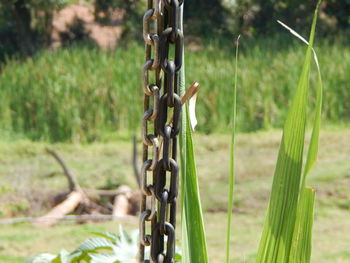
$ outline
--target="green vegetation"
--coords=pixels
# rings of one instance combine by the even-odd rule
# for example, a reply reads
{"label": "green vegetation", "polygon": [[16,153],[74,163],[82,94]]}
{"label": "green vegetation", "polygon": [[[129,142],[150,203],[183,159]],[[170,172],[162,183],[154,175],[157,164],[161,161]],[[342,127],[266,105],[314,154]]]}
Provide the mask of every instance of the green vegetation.
{"label": "green vegetation", "polygon": [[[140,71],[143,55],[143,48],[132,44],[127,49],[119,48],[114,52],[108,53],[93,48],[77,47],[52,52],[45,51],[23,62],[10,60],[3,68],[0,77],[0,96],[2,100],[0,107],[0,128],[3,139],[8,134],[14,137],[25,137],[38,140],[63,141],[93,141],[103,138],[111,132],[118,130],[138,131],[142,101],[142,94],[140,90]],[[241,42],[242,50],[240,57],[240,66],[241,70],[238,80],[238,106],[239,110],[237,118],[240,130],[247,131],[276,127],[282,127],[294,88],[294,84],[300,72],[296,65],[301,65],[305,47],[296,42],[289,46],[279,38],[259,41],[253,44],[243,38]],[[200,132],[227,131],[230,118],[232,101],[231,97],[234,50],[233,44],[224,45],[206,43],[205,47],[199,52],[187,51],[186,56],[187,82],[200,81],[201,87],[197,108]],[[325,90],[323,118],[330,123],[344,124],[350,120],[350,96],[347,84],[350,80],[350,52],[345,43],[339,41],[334,43],[322,42],[316,49],[325,74],[323,79]],[[312,74],[313,81],[317,80],[317,76]]]}
{"label": "green vegetation", "polygon": [[[86,240],[82,243],[72,253],[62,249],[58,255],[52,254],[40,254],[28,260],[28,263],[73,263],[77,262],[94,263],[121,263],[136,262],[138,257],[139,235],[138,230],[134,231],[129,235],[121,226],[119,230],[119,235],[115,234],[112,232],[94,232],[95,237],[92,237]],[[181,262],[181,255],[176,252],[174,263]]]}
{"label": "green vegetation", "polygon": [[60,141],[69,139],[73,141],[91,141],[100,138],[102,131],[114,131],[120,128],[136,129],[139,125],[139,115],[141,104],[141,97],[139,81],[140,73],[136,65],[141,65],[142,49],[135,47],[125,54],[123,50],[119,50],[113,55],[95,49],[79,48],[61,51],[54,53],[46,52],[41,56],[27,60],[23,65],[19,62],[9,63],[4,70],[1,76],[2,83],[0,92],[3,100],[1,107],[2,128],[6,131],[25,135],[32,139],[43,139],[55,141]]}
{"label": "green vegetation", "polygon": [[[82,1],[76,0],[8,0],[0,2],[0,62],[6,57],[16,54],[31,55],[42,48],[46,48],[51,43],[52,21],[55,11],[70,4],[78,2],[93,5],[96,9],[96,20],[102,24],[109,23],[113,11],[121,9],[125,10],[122,26],[123,30],[123,39],[140,39],[138,35],[141,29],[140,18],[144,9],[145,1],[137,0],[86,0]],[[274,22],[279,19],[296,26],[297,31],[305,32],[312,19],[312,13],[315,1],[296,0],[292,1],[282,0],[224,0],[193,0],[187,2],[185,6],[185,27],[188,34],[210,39],[214,36],[230,36],[234,33],[244,33],[248,35],[261,35],[275,33],[280,31]],[[338,33],[348,33],[349,25],[350,2],[346,0],[324,0],[321,7],[320,30],[324,35],[334,35]]]}
{"label": "green vegetation", "polygon": [[[181,244],[183,252],[183,263],[196,262],[208,263],[207,243],[204,225],[201,199],[200,196],[197,171],[191,127],[189,115],[188,101],[182,108],[181,119],[181,126],[179,138],[180,150],[180,178],[180,195],[181,201],[180,205],[181,217],[181,230],[182,240]],[[183,66],[180,71],[179,82],[179,92],[181,96],[184,96],[186,89],[185,85],[186,79],[185,72],[185,66]],[[182,60],[186,62],[183,50],[182,55]]]}
{"label": "green vegetation", "polygon": [[55,11],[63,7],[68,2],[65,0],[50,0],[46,1],[40,0],[11,0],[9,1],[1,1],[0,6],[0,35],[1,39],[0,44],[0,63],[7,56],[20,53],[24,55],[32,55],[39,46],[47,46],[51,41],[51,36],[53,17]]}
{"label": "green vegetation", "polygon": [[52,254],[40,254],[28,260],[28,263],[48,263],[52,262],[59,263],[77,262],[81,261],[86,262],[127,262],[131,260],[135,261],[137,257],[138,237],[138,232],[134,231],[131,235],[121,228],[118,235],[111,232],[94,232],[95,236],[86,240],[82,243],[72,252],[62,249],[58,255]]}
{"label": "green vegetation", "polygon": [[[315,190],[310,188],[306,187],[306,177],[316,162],[318,153],[319,136],[322,102],[322,80],[319,65],[317,64],[318,79],[316,97],[315,115],[312,127],[312,133],[305,165],[303,165],[304,161],[304,155],[306,128],[309,118],[307,113],[308,109],[310,89],[310,71],[313,52],[313,48],[318,10],[319,3],[315,12],[311,31],[304,63],[293,100],[287,116],[283,131],[272,187],[269,205],[263,232],[260,243],[256,262],[260,263],[267,262],[299,262],[306,263],[310,262],[312,241],[312,227],[314,219],[313,211],[315,198]],[[314,53],[315,62],[318,63],[316,53]]]}
{"label": "green vegetation", "polygon": [[[313,13],[317,1],[311,1],[295,0],[291,1],[285,0],[229,0],[223,2],[227,3],[230,8],[232,14],[234,14],[233,18],[229,17],[234,20],[234,25],[240,29],[240,32],[249,32],[252,34],[270,34],[273,32],[279,32],[279,29],[275,25],[275,20],[282,20],[288,24],[292,24],[298,32],[306,33],[310,24],[312,23]],[[319,17],[319,24],[318,29],[322,35],[333,35],[342,31],[345,32],[349,29],[350,22],[349,18],[350,2],[347,0],[323,0],[320,6],[320,12],[323,15]]]}
{"label": "green vegetation", "polygon": [[[320,61],[327,73],[325,80],[326,91],[324,112],[321,116],[323,90],[320,70],[313,46],[318,8],[314,18],[307,51],[299,45],[282,42],[280,37],[250,43],[251,39],[244,42],[240,62],[241,71],[237,79],[237,59],[233,64],[234,47],[226,41],[209,41],[204,47],[192,42],[189,48],[198,51],[189,51],[186,59],[187,81],[203,80],[198,109],[201,132],[212,133],[216,136],[215,141],[225,138],[219,148],[228,148],[228,136],[217,134],[228,132],[230,120],[233,120],[229,158],[226,152],[216,164],[214,153],[219,147],[206,148],[213,141],[203,141],[200,146],[207,151],[197,166],[195,160],[196,152],[189,123],[188,108],[183,107],[182,128],[180,135],[181,169],[181,205],[183,262],[206,263],[213,257],[213,262],[219,262],[218,252],[230,263],[231,231],[231,212],[233,208],[250,211],[242,217],[238,213],[234,220],[244,219],[255,225],[252,237],[243,236],[237,229],[233,229],[238,247],[244,238],[251,238],[249,249],[233,254],[236,261],[264,263],[276,262],[287,263],[296,262],[309,263],[313,257],[318,262],[349,260],[348,252],[340,247],[334,248],[337,254],[327,255],[327,251],[322,250],[312,255],[314,216],[325,219],[322,225],[315,221],[315,228],[327,225],[326,217],[335,214],[341,217],[349,211],[348,196],[342,188],[336,194],[327,192],[319,200],[315,200],[315,189],[306,187],[306,176],[315,174],[320,186],[327,189],[339,179],[343,186],[349,185],[348,175],[344,173],[349,166],[346,152],[337,170],[327,162],[322,171],[310,172],[317,159],[321,117],[329,123],[340,125],[349,121],[350,109],[349,90],[345,87],[350,77],[346,74],[350,65],[349,52],[344,41],[330,42],[324,41],[318,50],[322,55]],[[100,183],[101,187],[119,184],[123,180],[130,184],[128,170],[124,168],[127,158],[125,154],[128,148],[121,148],[126,142],[111,143],[107,146],[100,142],[111,139],[111,134],[137,131],[139,127],[142,98],[140,91],[140,72],[143,50],[136,42],[130,42],[127,47],[120,47],[114,51],[104,52],[94,47],[81,45],[53,51],[44,51],[24,60],[8,60],[1,69],[0,82],[0,134],[5,138],[0,144],[0,152],[4,153],[0,173],[4,175],[0,191],[0,216],[38,215],[49,207],[50,190],[65,189],[65,185],[51,173],[47,176],[48,165],[39,167],[40,172],[45,171],[45,175],[28,172],[33,168],[33,160],[40,156],[40,165],[47,161],[41,154],[45,143],[32,141],[57,142],[54,147],[62,150],[76,162],[79,158],[85,162],[80,168],[86,171],[77,177],[83,181],[82,186],[91,184],[96,189],[95,180],[86,180],[91,176]],[[281,144],[278,139],[272,146],[269,141],[262,149],[273,147],[274,157],[267,160],[268,155],[255,144],[254,140],[264,141],[258,133],[238,135],[249,139],[247,157],[239,166],[234,167],[235,146],[236,122],[242,132],[283,127]],[[92,262],[106,260],[105,254],[94,254],[102,249],[116,249],[118,238],[106,245],[106,239],[98,244],[94,241],[82,244],[85,248],[71,253],[61,251],[56,261],[64,262],[64,257],[85,257]],[[224,211],[228,202],[228,217],[216,214],[212,216],[224,224],[227,219],[226,254],[223,249],[224,241],[223,235],[216,239],[220,249],[213,253],[210,237],[213,231],[224,227],[211,222],[208,237],[204,229],[204,220],[212,212]],[[234,199],[233,192],[235,173],[243,164],[263,175],[250,178],[246,188],[237,176],[237,192]],[[273,166],[277,157],[271,192],[269,187],[271,178],[264,175],[264,166],[253,159],[256,150],[259,158]],[[205,198],[201,204],[198,170],[205,159],[205,173],[212,172],[205,179]],[[9,256],[10,241],[0,248],[0,257],[7,261],[18,261],[22,255]],[[231,166],[214,182],[225,158]],[[229,197],[221,188],[215,188],[216,184],[226,184],[229,176]],[[182,94],[186,86],[184,69],[181,70],[180,87]],[[307,144],[307,127],[315,114],[310,140]],[[263,231],[259,246],[253,240],[263,224]],[[342,223],[338,242],[349,238],[343,234],[346,223]],[[264,225],[261,214],[269,198],[269,203]],[[110,166],[102,170],[95,170],[97,161],[101,164]],[[313,54],[318,70],[313,73],[311,64]],[[331,169],[336,174],[335,179],[323,174]],[[260,182],[265,188],[254,198]],[[100,1],[101,8],[107,8],[104,12],[110,11],[105,1]],[[339,147],[335,147],[336,165],[339,160]],[[115,166],[114,162],[117,155],[124,161]],[[64,141],[75,142],[71,145],[59,143]],[[250,249],[253,242],[259,251]],[[84,158],[84,151],[88,148],[88,158]],[[93,176],[87,166],[95,168]],[[299,66],[304,58],[304,63],[301,72]],[[96,142],[82,146],[81,142]],[[324,239],[315,240],[315,246]],[[232,85],[232,72],[236,74]],[[234,228],[241,226],[234,221]],[[17,237],[25,239],[21,232]],[[247,197],[254,201],[246,203]],[[123,178],[115,183],[114,178]],[[94,160],[86,165],[87,159]],[[314,209],[316,203],[321,209]],[[210,197],[211,190],[216,193]],[[327,151],[327,157],[333,152]],[[209,138],[201,135],[200,139]],[[309,89],[315,85],[317,89]],[[29,50],[23,53],[33,53]]]}
{"label": "green vegetation", "polygon": [[[350,170],[350,129],[331,129],[321,131],[319,159],[317,165],[308,178],[309,185],[317,185],[317,192],[313,241],[313,248],[311,262],[326,263],[332,262],[347,263],[350,259],[348,248],[350,237],[343,234],[350,226],[349,218],[350,208],[349,204]],[[274,168],[282,131],[262,131],[246,134],[238,133],[236,144],[236,160],[237,166],[232,238],[232,251],[231,259],[238,263],[253,263],[256,256],[260,234],[263,227]],[[217,134],[207,135],[195,133],[193,137],[197,162],[197,170],[207,239],[209,263],[221,263],[225,261],[224,245],[226,232],[227,188],[227,180],[229,168],[229,148],[230,134]],[[17,201],[12,197],[34,200],[45,199],[53,193],[61,192],[67,189],[67,182],[56,162],[45,153],[45,143],[21,141],[0,143],[0,152],[1,160],[0,173],[2,194],[0,200],[2,206]],[[112,222],[91,223],[82,225],[62,224],[46,229],[34,227],[30,224],[0,225],[0,262],[13,263],[21,263],[30,256],[45,252],[58,253],[62,248],[74,249],[87,238],[91,237],[91,232],[116,232],[118,225],[122,224],[128,232],[138,227],[138,218]],[[76,144],[55,144],[50,146],[58,151],[76,176],[81,186],[87,189],[103,186],[107,183],[122,183],[136,187],[133,176],[131,161],[132,146],[131,139],[120,137],[106,143],[95,143],[86,145]],[[40,209],[31,201],[30,209],[22,213],[17,212],[16,216],[32,215],[36,216],[43,215],[49,208],[44,206]],[[180,230],[176,236],[181,241]],[[56,172],[54,177],[45,176]]]}
{"label": "green vegetation", "polygon": [[236,146],[235,148],[236,138],[237,124],[236,120],[237,114],[237,88],[238,82],[237,84],[238,74],[238,66],[239,44],[240,36],[237,37],[236,47],[235,66],[234,81],[232,101],[233,101],[232,110],[231,133],[230,156],[230,164],[229,183],[228,194],[227,217],[227,224],[226,247],[226,263],[229,263],[231,247],[230,246],[231,239],[232,219],[232,215],[234,204],[234,195],[235,173],[235,156]]}
{"label": "green vegetation", "polygon": [[[308,46],[305,56],[305,60],[302,69],[285,122],[274,175],[268,210],[256,259],[257,263],[279,262],[284,263],[296,262],[309,263],[311,258],[312,236],[312,229],[314,218],[315,189],[306,187],[306,177],[316,162],[318,151],[323,89],[321,75],[317,57],[313,47],[316,25],[320,2],[320,0],[315,11],[309,41],[305,40],[294,31],[290,29],[292,33],[302,39]],[[181,137],[182,191],[182,232],[183,236],[184,262],[208,262],[205,234],[196,170],[195,157],[189,120],[188,108],[184,108]],[[237,64],[237,54],[236,52],[235,75],[235,81],[232,94],[233,104],[232,118],[234,122],[231,142],[230,163],[228,217],[228,226],[226,242],[226,247],[229,248],[230,240],[231,216],[233,205],[234,159],[234,149],[236,122]],[[304,153],[306,129],[308,121],[308,109],[310,89],[310,78],[312,54],[317,65],[318,79],[316,97],[316,110],[309,147],[304,167]],[[229,262],[230,253],[226,250],[226,262]],[[180,74],[180,83],[183,83],[184,74]]]}

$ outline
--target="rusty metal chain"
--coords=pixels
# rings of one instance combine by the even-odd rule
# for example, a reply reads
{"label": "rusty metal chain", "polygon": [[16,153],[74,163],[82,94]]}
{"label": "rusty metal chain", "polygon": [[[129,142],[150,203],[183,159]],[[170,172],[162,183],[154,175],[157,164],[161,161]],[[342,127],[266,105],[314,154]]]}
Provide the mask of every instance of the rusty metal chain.
{"label": "rusty metal chain", "polygon": [[[139,259],[140,263],[174,263],[175,247],[176,205],[178,192],[179,168],[177,161],[177,137],[180,131],[181,99],[178,93],[179,73],[182,66],[183,34],[179,27],[180,7],[185,0],[147,0],[147,9],[143,18],[143,36],[145,43],[145,62],[142,72],[142,85],[144,93],[144,112],[142,120],[143,162],[141,170],[141,192],[142,196],[140,222],[140,242]],[[146,246],[150,246],[150,256],[146,255],[145,250]],[[153,81],[149,81],[151,71],[154,75]],[[148,155],[152,147],[152,158]],[[170,54],[170,50],[174,50],[174,54]],[[149,177],[152,173],[152,183]]]}

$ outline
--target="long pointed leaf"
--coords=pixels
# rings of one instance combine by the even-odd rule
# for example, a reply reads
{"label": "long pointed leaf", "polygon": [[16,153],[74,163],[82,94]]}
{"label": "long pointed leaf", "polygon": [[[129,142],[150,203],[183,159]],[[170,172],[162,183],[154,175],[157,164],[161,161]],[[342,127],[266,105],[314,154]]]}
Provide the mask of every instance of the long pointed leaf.
{"label": "long pointed leaf", "polygon": [[[302,180],[301,192],[299,200],[295,227],[294,229],[292,245],[289,262],[294,263],[310,263],[312,242],[312,228],[314,217],[314,210],[315,190],[306,187],[306,177],[316,162],[318,152],[319,138],[321,118],[322,106],[323,88],[321,72],[316,52],[312,49],[313,52],[318,74],[317,90],[316,111],[310,143]],[[286,28],[295,36],[308,45],[310,44],[294,30],[281,22],[279,22],[282,26]],[[317,13],[315,15],[316,18]]]}
{"label": "long pointed leaf", "polygon": [[[182,240],[182,263],[208,263],[207,249],[201,205],[200,200],[195,161],[191,130],[189,122],[187,103],[182,110],[182,122],[180,134],[180,146],[181,168],[181,206]],[[183,96],[185,92],[185,68],[183,64],[180,72],[179,83],[180,96]],[[181,31],[183,28],[182,20],[183,16],[183,4],[181,7]],[[183,62],[185,61],[183,52]]]}
{"label": "long pointed leaf", "polygon": [[300,189],[304,181],[305,176],[302,176],[302,170],[307,110],[309,86],[309,78],[311,57],[315,31],[318,10],[319,4],[316,9],[309,40],[309,46],[308,46],[303,67],[296,92],[289,110],[284,129],[275,172],[267,217],[265,223],[257,257],[257,262],[271,263],[269,262],[289,263],[289,257],[292,246],[294,231],[296,222]]}
{"label": "long pointed leaf", "polygon": [[315,193],[314,189],[308,188],[303,188],[301,194],[300,200],[298,204],[298,213],[296,221],[295,228],[293,236],[293,241],[289,259],[289,263],[309,263],[311,258],[312,236],[312,229],[314,218],[314,211]]}
{"label": "long pointed leaf", "polygon": [[237,105],[236,101],[237,95],[237,86],[238,66],[238,62],[239,42],[240,36],[238,36],[236,43],[235,67],[234,84],[233,95],[232,118],[232,124],[231,122],[232,128],[231,140],[230,151],[230,163],[229,186],[229,195],[228,202],[227,221],[227,225],[226,248],[226,263],[229,263],[230,257],[230,250],[231,234],[232,216],[233,204],[234,194],[235,172],[235,149],[236,125],[236,119]]}
{"label": "long pointed leaf", "polygon": [[189,124],[188,109],[186,106],[186,158],[184,170],[184,174],[182,176],[183,191],[182,196],[183,200],[182,209],[183,212],[182,219],[186,223],[184,228],[186,231],[187,241],[188,263],[208,263],[207,249],[202,211],[197,178],[196,167],[194,156],[194,151],[190,126]]}

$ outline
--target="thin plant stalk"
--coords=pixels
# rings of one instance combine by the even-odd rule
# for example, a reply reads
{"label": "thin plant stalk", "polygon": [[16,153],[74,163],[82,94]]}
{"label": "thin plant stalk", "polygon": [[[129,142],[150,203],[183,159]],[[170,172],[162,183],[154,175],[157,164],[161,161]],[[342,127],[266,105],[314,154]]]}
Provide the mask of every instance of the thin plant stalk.
{"label": "thin plant stalk", "polygon": [[[187,103],[183,106],[182,113],[182,122],[180,134],[180,148],[181,170],[181,209],[182,243],[182,263],[207,263],[208,259],[207,246],[206,242],[204,224],[201,205],[196,168],[190,123],[189,122],[188,106]],[[183,96],[185,92],[185,66],[181,67],[179,79],[179,87],[180,95]],[[181,9],[180,29],[183,30],[183,6],[182,4]],[[185,60],[183,52],[183,65]]]}
{"label": "thin plant stalk", "polygon": [[232,122],[231,120],[232,129],[230,149],[230,163],[229,186],[229,192],[227,218],[227,229],[226,234],[227,232],[226,241],[226,263],[229,263],[230,257],[230,249],[231,235],[232,219],[232,215],[234,199],[234,194],[235,172],[235,150],[236,128],[236,124],[237,102],[237,89],[238,67],[239,41],[240,36],[237,37],[236,43],[235,66],[234,84],[233,93],[233,97],[232,102],[233,100],[232,111]]}

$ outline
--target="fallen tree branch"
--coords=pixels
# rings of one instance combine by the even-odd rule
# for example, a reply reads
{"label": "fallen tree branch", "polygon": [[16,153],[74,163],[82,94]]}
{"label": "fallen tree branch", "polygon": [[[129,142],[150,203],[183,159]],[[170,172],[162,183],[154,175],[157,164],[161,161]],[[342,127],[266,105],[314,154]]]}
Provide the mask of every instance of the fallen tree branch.
{"label": "fallen tree branch", "polygon": [[47,147],[46,150],[46,152],[53,156],[55,160],[59,163],[63,170],[68,180],[69,186],[70,191],[77,191],[81,189],[74,174],[70,171],[63,160],[56,151]]}
{"label": "fallen tree branch", "polygon": [[55,224],[57,220],[46,220],[46,218],[58,218],[66,215],[74,211],[79,204],[84,203],[86,198],[85,194],[81,191],[72,191],[63,202],[56,206],[48,213],[42,217],[41,218],[40,222],[36,223],[37,225],[42,226],[49,226]]}
{"label": "fallen tree branch", "polygon": [[[38,219],[34,224],[40,226],[50,226],[56,223],[61,218],[65,217],[65,216],[74,212],[78,214],[83,214],[87,213],[94,214],[106,214],[111,212],[109,208],[104,207],[93,201],[96,195],[103,196],[109,196],[114,197],[114,205],[111,206],[114,218],[118,218],[121,216],[127,216],[132,210],[133,206],[131,204],[133,197],[135,194],[128,186],[121,186],[116,190],[86,190],[86,192],[80,187],[75,176],[74,176],[58,153],[54,149],[46,148],[47,153],[54,157],[62,168],[64,173],[68,180],[70,192],[64,200],[53,208],[46,214]],[[137,162],[136,157],[136,141],[134,141],[134,159],[133,159],[135,175],[139,183],[140,179],[136,165]],[[90,194],[91,200],[89,197]]]}
{"label": "fallen tree branch", "polygon": [[114,206],[112,215],[116,217],[122,216],[125,216],[129,214],[130,208],[130,204],[129,199],[130,199],[132,194],[130,193],[132,192],[130,188],[129,187],[124,185],[125,186],[120,186],[119,189],[125,193],[123,194],[117,195],[114,200],[114,202],[113,206]]}

